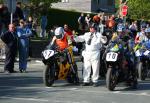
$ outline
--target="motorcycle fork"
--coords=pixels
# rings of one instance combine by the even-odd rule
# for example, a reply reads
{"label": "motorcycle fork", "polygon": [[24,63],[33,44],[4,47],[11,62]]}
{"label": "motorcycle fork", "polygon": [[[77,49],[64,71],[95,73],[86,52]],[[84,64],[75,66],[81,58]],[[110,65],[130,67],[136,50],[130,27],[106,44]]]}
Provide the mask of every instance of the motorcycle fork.
{"label": "motorcycle fork", "polygon": [[70,52],[68,49],[67,54],[68,61],[71,67],[72,72],[75,74],[76,74],[76,72],[74,68],[73,63],[74,61],[72,57],[73,57],[73,54],[71,53]]}
{"label": "motorcycle fork", "polygon": [[117,66],[115,65],[116,66],[112,65],[114,66],[110,66],[108,67],[113,69],[113,75],[115,72],[115,80],[116,78],[116,81],[119,76],[119,68],[117,64]]}

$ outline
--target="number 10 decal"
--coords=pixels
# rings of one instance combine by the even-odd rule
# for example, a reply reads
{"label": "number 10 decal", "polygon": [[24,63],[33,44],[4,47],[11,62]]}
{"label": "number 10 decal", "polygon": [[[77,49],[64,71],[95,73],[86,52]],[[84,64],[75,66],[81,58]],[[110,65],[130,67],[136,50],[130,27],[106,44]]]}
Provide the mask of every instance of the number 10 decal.
{"label": "number 10 decal", "polygon": [[106,61],[113,61],[113,62],[117,61],[118,54],[113,52],[108,52],[110,53],[107,53],[106,57]]}

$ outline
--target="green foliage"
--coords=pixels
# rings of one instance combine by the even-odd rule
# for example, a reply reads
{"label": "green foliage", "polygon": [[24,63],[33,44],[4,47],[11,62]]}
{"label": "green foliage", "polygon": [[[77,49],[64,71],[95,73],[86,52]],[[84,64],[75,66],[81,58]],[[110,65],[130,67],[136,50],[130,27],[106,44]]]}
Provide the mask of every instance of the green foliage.
{"label": "green foliage", "polygon": [[119,6],[119,0],[115,0],[115,8],[117,8],[118,10]]}
{"label": "green foliage", "polygon": [[0,0],[0,3],[3,3],[3,0]]}
{"label": "green foliage", "polygon": [[127,5],[129,6],[128,15],[133,19],[143,19],[148,20],[150,17],[150,1],[148,0],[128,0],[128,4]]}
{"label": "green foliage", "polygon": [[51,9],[51,3],[58,2],[61,0],[29,0],[29,3],[24,5],[30,9],[30,13],[31,15],[35,15],[39,16],[48,12],[47,11],[50,7]]}
{"label": "green foliage", "polygon": [[58,2],[62,0],[28,0],[33,4],[31,5],[38,6],[43,6],[45,8],[49,8],[51,5],[51,3]]}

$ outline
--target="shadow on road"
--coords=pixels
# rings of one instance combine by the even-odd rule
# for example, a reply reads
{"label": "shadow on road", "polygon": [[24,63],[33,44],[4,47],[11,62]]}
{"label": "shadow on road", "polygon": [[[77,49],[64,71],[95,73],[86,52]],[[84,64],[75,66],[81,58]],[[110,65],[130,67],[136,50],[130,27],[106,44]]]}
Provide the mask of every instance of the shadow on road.
{"label": "shadow on road", "polygon": [[[116,90],[114,91],[141,91],[146,90],[150,90],[150,80],[147,80],[143,81],[138,81],[138,84],[137,89],[134,89],[130,87],[127,87],[125,84],[124,86],[124,82],[121,86],[120,84],[116,86],[116,87]],[[118,89],[117,87],[126,87],[122,89]]]}

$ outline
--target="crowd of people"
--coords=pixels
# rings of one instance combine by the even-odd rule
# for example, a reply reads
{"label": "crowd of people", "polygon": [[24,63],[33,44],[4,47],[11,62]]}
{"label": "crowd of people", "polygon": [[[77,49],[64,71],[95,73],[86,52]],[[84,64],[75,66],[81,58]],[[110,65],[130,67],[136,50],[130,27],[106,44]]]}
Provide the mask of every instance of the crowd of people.
{"label": "crowd of people", "polygon": [[[98,86],[98,80],[100,75],[99,72],[102,66],[101,62],[105,61],[105,59],[101,60],[100,58],[105,55],[108,49],[116,44],[118,44],[120,49],[122,50],[123,58],[130,64],[128,68],[132,71],[132,76],[135,77],[136,75],[136,71],[135,67],[136,63],[135,52],[135,48],[140,42],[143,45],[147,44],[149,41],[150,30],[149,23],[147,22],[141,21],[138,25],[137,21],[127,21],[125,22],[123,17],[121,16],[115,17],[114,15],[106,16],[105,17],[104,13],[100,13],[92,17],[91,18],[89,14],[85,17],[83,13],[81,13],[81,15],[78,19],[79,29],[80,31],[78,35],[75,35],[76,33],[70,29],[68,29],[68,25],[66,23],[63,28],[62,26],[61,28],[61,32],[56,34],[55,29],[59,28],[61,27],[57,26],[52,30],[53,32],[53,37],[52,41],[55,42],[53,41],[59,41],[59,43],[57,42],[57,46],[62,50],[68,47],[68,42],[70,45],[70,39],[72,44],[79,47],[79,48],[81,47],[77,45],[77,42],[81,42],[85,44],[83,51],[82,49],[82,54],[84,66],[83,75],[83,86],[87,86],[91,84],[91,81],[94,86]],[[101,50],[104,46],[105,48],[105,53],[102,53]],[[69,39],[65,36],[71,37],[71,40],[69,37]]]}
{"label": "crowd of people", "polygon": [[[122,57],[127,61],[125,62],[129,63],[128,67],[131,72],[132,76],[134,77],[138,76],[136,74],[136,65],[137,61],[135,55],[135,53],[137,49],[137,45],[141,44],[140,45],[140,47],[150,49],[150,27],[150,23],[143,20],[139,21],[141,22],[133,21],[126,21],[125,22],[124,17],[120,16],[116,17],[113,15],[109,16],[105,16],[104,13],[100,13],[94,16],[89,19],[90,21],[86,20],[87,16],[83,16],[85,15],[82,13],[78,20],[79,25],[79,29],[80,29],[82,33],[86,32],[89,30],[86,28],[90,28],[90,34],[92,35],[91,27],[88,25],[94,23],[95,27],[96,33],[100,33],[102,36],[106,36],[107,38],[107,43],[103,44],[99,43],[99,51],[105,47],[105,52],[104,50],[105,53],[100,52],[101,56],[106,56],[106,53],[112,48],[116,46],[116,44],[120,46],[119,47],[122,51]],[[98,65],[95,69],[96,64],[94,65],[92,65],[94,59],[91,64],[90,62],[91,60],[94,56],[95,53],[96,56],[96,52],[92,55],[88,54],[85,56],[83,56],[85,64],[84,67],[84,72],[85,70],[83,77],[84,81],[84,85],[90,85],[90,83],[89,79],[91,75],[91,66],[94,73],[93,74],[91,78],[92,82],[94,82],[93,79],[96,70],[99,69]],[[83,52],[89,52],[88,47],[88,42],[85,40],[85,48]],[[93,36],[88,35],[90,36],[88,37],[83,37],[83,39],[92,39],[94,41]],[[95,50],[92,50],[92,47],[90,47],[90,53],[95,52]],[[95,45],[96,41],[91,44],[91,46],[97,47]],[[103,59],[102,60],[100,63],[100,65],[102,65],[101,62],[105,61],[107,60]],[[89,66],[90,69],[88,69],[87,65],[88,63],[90,67]],[[87,64],[86,60],[90,60],[89,61]],[[86,56],[90,56],[89,59]],[[83,36],[88,34],[85,33]],[[97,61],[97,65],[99,64]]]}
{"label": "crowd of people", "polygon": [[[135,61],[133,60],[134,56],[135,48],[137,44],[141,44],[146,47],[150,49],[150,23],[142,20],[141,22],[133,21],[126,21],[125,23],[124,17],[120,16],[120,15],[117,17],[113,15],[105,15],[105,13],[99,13],[93,16],[93,17],[88,14],[84,16],[85,14],[83,13],[82,12],[77,21],[78,21],[79,27],[78,29],[80,30],[79,35],[75,35],[75,31],[72,31],[68,24],[64,24],[64,26],[60,28],[61,32],[56,33],[56,30],[61,27],[55,26],[49,31],[50,37],[53,42],[56,41],[57,45],[58,45],[60,50],[62,50],[68,47],[71,43],[76,46],[80,48],[80,46],[76,44],[78,43],[76,42],[84,42],[85,46],[84,50],[82,52],[83,59],[84,63],[83,82],[84,87],[85,86],[90,85],[90,80],[92,81],[94,86],[98,86],[99,72],[99,68],[101,67],[100,56],[102,56],[101,49],[105,46],[107,51],[109,49],[110,45],[114,44],[118,43],[117,44],[121,45],[120,48],[124,47],[128,48],[126,49],[123,48],[123,54],[127,62],[131,63],[130,67],[133,72],[133,76],[135,73],[134,67]],[[22,72],[26,72],[27,67],[27,63],[29,43],[29,38],[34,35],[37,36],[36,29],[33,25],[33,20],[31,16],[26,20],[25,19],[22,11],[20,2],[18,3],[17,4],[16,11],[14,14],[14,23],[16,24],[9,24],[10,20],[8,15],[6,19],[5,17],[8,13],[8,9],[3,10],[4,8],[2,4],[0,4],[0,27],[1,37],[2,41],[6,44],[6,55],[5,64],[4,68],[5,72],[13,73],[14,72],[14,66],[15,58],[18,48],[19,54],[19,70],[22,74]],[[47,19],[46,14],[42,16],[41,25],[42,30],[40,34],[41,37],[45,37],[45,29],[47,25]],[[4,25],[6,29],[8,25],[8,31],[3,32],[2,29]],[[132,41],[132,47],[130,44]],[[17,44],[17,39],[18,41],[18,47]],[[91,74],[91,70],[92,72],[92,77]]]}
{"label": "crowd of people", "polygon": [[16,7],[16,9],[13,15],[13,22],[11,25],[10,20],[10,14],[7,7],[3,4],[0,4],[0,35],[1,39],[5,44],[5,59],[4,72],[9,73],[15,73],[16,71],[14,69],[14,63],[16,60],[15,58],[18,52],[19,55],[19,70],[22,74],[22,72],[26,72],[27,66],[27,59],[29,55],[29,41],[31,36],[36,35],[36,32],[34,28],[33,27],[33,20],[31,16],[30,16],[27,18],[25,18],[23,11],[21,8],[21,2],[17,2]]}

